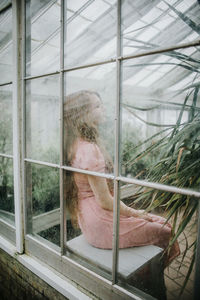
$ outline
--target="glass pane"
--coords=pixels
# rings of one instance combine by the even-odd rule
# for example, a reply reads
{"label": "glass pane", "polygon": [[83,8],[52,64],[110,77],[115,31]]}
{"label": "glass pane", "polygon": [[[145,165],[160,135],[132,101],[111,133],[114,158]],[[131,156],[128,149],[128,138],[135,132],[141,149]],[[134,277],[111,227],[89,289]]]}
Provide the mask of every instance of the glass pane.
{"label": "glass pane", "polygon": [[54,168],[43,166],[36,165],[32,164],[27,164],[26,167],[27,194],[28,233],[38,235],[59,246],[60,244],[60,207],[59,184],[59,170]]}
{"label": "glass pane", "polygon": [[15,221],[14,210],[14,193],[13,172],[13,163],[12,159],[5,158],[0,156],[0,218],[5,220],[11,224],[14,225]]}
{"label": "glass pane", "polygon": [[124,61],[123,66],[122,103],[121,101],[122,119],[121,146],[121,173],[125,176],[133,177],[175,186],[199,190],[200,167],[200,150],[199,146],[200,132],[200,121],[199,72],[199,48],[193,48],[184,49],[171,52],[167,52],[160,55],[154,55],[136,59]]}
{"label": "glass pane", "polygon": [[[192,197],[188,197],[183,195],[170,193],[148,188],[139,187],[132,184],[124,184],[120,186],[121,196],[120,222],[119,237],[119,270],[118,275],[119,283],[131,291],[136,287],[158,299],[166,299],[165,296],[170,300],[181,299],[192,299],[194,280],[194,263],[195,245],[197,238],[197,218],[198,200]],[[189,276],[186,286],[181,297],[180,294],[187,276]],[[172,243],[172,247],[168,249],[169,243]],[[179,243],[175,242],[176,238]],[[190,269],[191,265],[191,272],[189,275]],[[146,208],[146,211],[141,210]]]}
{"label": "glass pane", "polygon": [[115,64],[109,64],[98,67],[94,67],[66,73],[66,92],[67,96],[64,105],[64,132],[65,144],[64,155],[65,163],[74,167],[92,171],[101,172],[113,173],[114,141],[114,114],[115,108],[116,90],[115,86],[116,82],[115,68]]}
{"label": "glass pane", "polygon": [[13,127],[12,120],[12,85],[7,85],[5,86],[1,86],[0,89],[0,113],[1,111],[0,118],[0,153],[7,154],[12,154],[13,150],[13,144],[12,137],[13,139],[12,132],[13,132],[12,125]]}
{"label": "glass pane", "polygon": [[26,98],[27,102],[26,109],[26,153],[28,158],[56,163],[60,162],[59,161],[59,76],[53,76],[40,78],[29,81],[27,81],[26,90]]}
{"label": "glass pane", "polygon": [[77,65],[84,65],[95,61],[107,59],[116,56],[116,33],[117,25],[116,27],[117,19],[116,0],[109,1],[97,0],[93,1],[81,0],[75,1],[71,0],[67,0],[66,3],[66,32],[65,55],[65,67],[71,67]]}
{"label": "glass pane", "polygon": [[149,0],[141,1],[123,0],[122,3],[122,27],[121,25],[123,48],[123,54],[127,55],[143,51],[162,46],[174,45],[193,41],[199,39],[199,32],[197,28],[200,20],[200,7],[198,1],[194,0],[189,1],[185,0],[179,1],[175,0],[161,1],[147,1]]}
{"label": "glass pane", "polygon": [[28,0],[26,3],[26,75],[33,75],[52,72],[59,70],[60,58],[60,1],[49,0],[41,1],[35,1]]}
{"label": "glass pane", "polygon": [[[92,176],[89,177],[84,174],[68,172],[66,171],[64,175],[64,197],[67,207],[67,239],[68,255],[77,261],[94,271],[109,279],[111,278],[112,268],[112,247],[113,225],[113,213],[112,209],[113,197],[113,183],[111,180],[107,180],[103,178]],[[103,201],[107,198],[107,202]],[[104,191],[102,196],[102,190]]]}
{"label": "glass pane", "polygon": [[0,76],[0,84],[2,83],[6,83],[12,81],[12,30],[12,8],[10,7],[0,12],[0,74],[3,74],[3,76]]}

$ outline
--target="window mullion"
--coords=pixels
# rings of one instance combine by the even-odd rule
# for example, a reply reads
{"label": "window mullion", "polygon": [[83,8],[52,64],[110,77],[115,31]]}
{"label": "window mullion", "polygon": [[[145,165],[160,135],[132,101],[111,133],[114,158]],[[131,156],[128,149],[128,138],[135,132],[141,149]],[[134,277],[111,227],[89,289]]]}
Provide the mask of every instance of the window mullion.
{"label": "window mullion", "polygon": [[113,224],[113,252],[112,275],[112,283],[115,284],[117,280],[118,261],[119,243],[119,222],[120,212],[119,205],[120,201],[119,192],[119,180],[118,182],[117,178],[119,175],[119,147],[120,139],[119,141],[120,125],[120,82],[121,78],[120,76],[121,64],[121,60],[119,59],[121,54],[121,36],[120,32],[121,22],[121,2],[122,1],[118,0],[117,17],[117,56],[116,69],[117,76],[116,81],[117,79],[116,90],[116,101],[115,106],[116,104],[115,113],[115,149],[114,172],[114,177],[115,175],[114,184],[114,204],[113,213],[114,217]]}
{"label": "window mullion", "polygon": [[[64,157],[63,153],[64,147],[64,133],[63,126],[64,128],[63,119],[63,113],[64,91],[64,71],[63,73],[64,65],[64,1],[66,0],[62,0],[61,3],[61,17],[60,36],[60,40],[61,38],[60,45],[60,166],[62,166],[64,162]],[[61,250],[61,254],[63,255],[65,254],[66,242],[66,204],[64,200],[64,191],[63,187],[64,183],[64,169],[60,167],[60,208],[61,212],[60,217],[60,224],[61,228],[60,232]]]}
{"label": "window mullion", "polygon": [[19,253],[23,253],[24,236],[23,215],[23,199],[22,176],[23,172],[22,165],[22,130],[21,132],[22,124],[22,79],[21,81],[22,75],[22,24],[21,20],[22,1],[13,0],[12,4],[13,10],[13,73],[13,139],[14,177],[15,215],[16,233],[16,248]]}

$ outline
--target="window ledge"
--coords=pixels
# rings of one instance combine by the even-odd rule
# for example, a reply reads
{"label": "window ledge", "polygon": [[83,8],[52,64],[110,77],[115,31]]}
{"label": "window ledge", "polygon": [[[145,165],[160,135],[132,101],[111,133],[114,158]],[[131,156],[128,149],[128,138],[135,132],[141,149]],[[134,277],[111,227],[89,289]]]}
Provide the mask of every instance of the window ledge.
{"label": "window ledge", "polygon": [[27,255],[28,254],[18,254],[16,250],[16,247],[12,245],[9,241],[0,236],[0,248],[16,259],[23,265],[32,272],[39,277],[56,290],[61,294],[68,298],[68,299],[79,300],[79,299],[86,300],[94,299],[94,296],[89,296],[80,291],[79,289],[63,276],[60,275],[60,274],[43,263],[41,263],[36,259]]}

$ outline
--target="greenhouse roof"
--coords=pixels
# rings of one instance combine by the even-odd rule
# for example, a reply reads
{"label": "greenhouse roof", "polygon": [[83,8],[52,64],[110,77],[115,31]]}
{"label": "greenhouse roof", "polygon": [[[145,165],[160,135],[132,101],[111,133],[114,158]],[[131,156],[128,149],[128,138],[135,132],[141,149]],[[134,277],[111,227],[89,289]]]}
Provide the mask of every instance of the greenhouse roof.
{"label": "greenhouse roof", "polygon": [[[165,47],[190,42],[198,39],[200,30],[199,26],[200,20],[200,6],[196,0],[158,0],[152,1],[146,0],[122,1],[122,55],[132,55],[160,47]],[[116,57],[116,41],[117,15],[116,0],[87,0],[79,1],[67,0],[66,17],[65,68],[83,65]],[[199,61],[199,50],[195,47],[165,53],[161,55],[147,56],[140,59],[125,62],[123,67],[127,68],[124,80],[126,84],[139,86],[145,88],[157,85],[161,88],[165,88],[165,84],[173,90],[182,88],[191,82],[191,75],[194,84],[198,79],[198,72],[196,65]],[[29,2],[30,15],[25,17],[30,20],[31,27],[27,30],[27,53],[27,64],[30,68],[30,75],[59,71],[60,55],[60,0],[46,0]],[[0,5],[0,37],[1,41],[0,50],[0,71],[6,74],[11,69],[12,61],[12,37],[11,33],[12,23],[10,5],[11,1],[3,0]],[[101,70],[97,67],[84,73],[84,78],[100,79],[110,75],[106,73],[111,71],[107,68],[101,68]],[[130,67],[134,67],[136,72],[129,71]],[[163,76],[169,79],[163,81]]]}

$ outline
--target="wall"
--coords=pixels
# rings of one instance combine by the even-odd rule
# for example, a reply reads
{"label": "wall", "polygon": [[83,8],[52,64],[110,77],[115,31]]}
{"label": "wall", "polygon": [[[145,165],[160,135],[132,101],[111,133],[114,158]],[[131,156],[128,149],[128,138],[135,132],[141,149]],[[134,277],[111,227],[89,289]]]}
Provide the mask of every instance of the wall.
{"label": "wall", "polygon": [[35,300],[39,299],[44,300],[50,299],[51,300],[66,300],[66,298],[51,287],[45,282],[38,277],[16,260],[5,252],[0,249],[0,300],[12,300],[16,299],[23,300],[30,300],[34,299]]}

